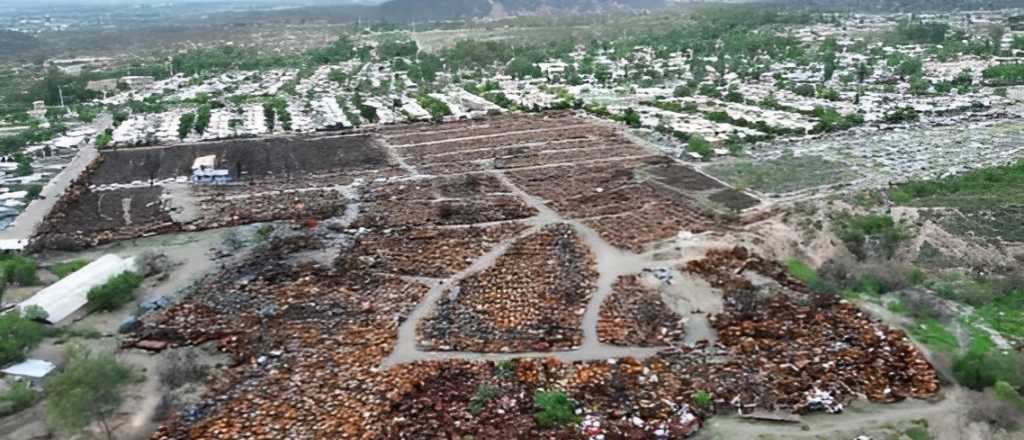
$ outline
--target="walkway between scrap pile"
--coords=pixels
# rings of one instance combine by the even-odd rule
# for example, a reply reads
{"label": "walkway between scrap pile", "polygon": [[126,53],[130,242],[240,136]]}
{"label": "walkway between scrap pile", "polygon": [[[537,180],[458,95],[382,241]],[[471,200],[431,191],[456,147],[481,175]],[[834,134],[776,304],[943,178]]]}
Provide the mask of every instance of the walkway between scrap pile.
{"label": "walkway between scrap pile", "polygon": [[[520,358],[554,358],[564,362],[601,360],[626,357],[645,358],[671,347],[626,347],[601,343],[598,338],[597,329],[601,305],[612,292],[613,284],[620,276],[641,273],[643,269],[663,265],[668,262],[651,260],[650,256],[633,254],[619,249],[608,243],[594,230],[579,220],[567,220],[551,209],[540,199],[527,193],[516,185],[500,170],[492,173],[519,198],[538,211],[538,215],[526,220],[530,227],[514,237],[502,241],[476,260],[468,267],[444,281],[435,284],[398,329],[398,338],[392,352],[382,363],[382,369],[398,364],[426,360],[448,360],[452,359],[497,361]],[[589,299],[582,321],[583,341],[581,346],[573,350],[541,352],[494,353],[451,351],[421,351],[417,345],[418,338],[417,331],[420,322],[430,315],[442,294],[468,276],[491,267],[507,250],[513,243],[538,231],[548,225],[567,222],[573,226],[594,255],[599,275],[595,292]],[[684,253],[683,259],[701,258],[704,252]]]}
{"label": "walkway between scrap pile", "polygon": [[19,214],[15,221],[0,233],[0,248],[16,250],[24,248],[35,232],[38,226],[51,210],[67,189],[98,156],[97,150],[91,144],[79,149],[76,155],[61,172],[50,180],[43,188],[38,199],[31,202],[23,212]]}

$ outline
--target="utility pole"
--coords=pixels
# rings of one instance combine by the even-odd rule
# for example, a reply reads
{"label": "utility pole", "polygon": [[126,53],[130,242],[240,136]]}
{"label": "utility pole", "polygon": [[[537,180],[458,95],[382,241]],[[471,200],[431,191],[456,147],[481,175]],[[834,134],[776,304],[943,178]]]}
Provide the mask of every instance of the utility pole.
{"label": "utility pole", "polygon": [[60,106],[66,110],[65,103],[64,105],[64,100],[62,92],[62,86],[58,86],[59,98],[60,102]]}

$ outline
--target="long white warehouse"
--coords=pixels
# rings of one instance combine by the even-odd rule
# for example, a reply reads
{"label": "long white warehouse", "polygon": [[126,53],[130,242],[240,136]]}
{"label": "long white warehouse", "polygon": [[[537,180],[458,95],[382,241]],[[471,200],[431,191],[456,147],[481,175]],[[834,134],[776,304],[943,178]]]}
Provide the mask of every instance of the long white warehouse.
{"label": "long white warehouse", "polygon": [[22,311],[28,306],[37,305],[47,312],[48,316],[46,320],[52,324],[57,324],[87,304],[88,291],[107,282],[111,278],[124,272],[135,269],[135,258],[121,258],[116,255],[108,254],[92,262],[75,272],[42,290],[32,297],[20,303],[19,306]]}

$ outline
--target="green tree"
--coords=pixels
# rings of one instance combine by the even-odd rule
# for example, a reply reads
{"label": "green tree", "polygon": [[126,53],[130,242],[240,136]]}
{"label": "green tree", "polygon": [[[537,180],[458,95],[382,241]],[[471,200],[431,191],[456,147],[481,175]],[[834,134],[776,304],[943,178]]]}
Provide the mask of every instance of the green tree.
{"label": "green tree", "polygon": [[905,78],[917,76],[922,73],[923,63],[920,58],[912,57],[914,58],[909,58],[899,63],[894,71],[902,78]]}
{"label": "green tree", "polygon": [[687,143],[687,150],[691,152],[699,154],[702,158],[706,159],[710,157],[714,151],[711,143],[699,135],[691,135]]}
{"label": "green tree", "polygon": [[107,147],[112,140],[112,130],[108,128],[108,129],[101,133],[97,135],[95,140],[95,144],[98,149],[102,149]]}
{"label": "green tree", "polygon": [[806,97],[811,97],[815,96],[816,92],[814,85],[806,83],[804,83],[796,86],[793,90],[795,94]]}
{"label": "green tree", "polygon": [[209,104],[202,104],[198,109],[195,117],[194,124],[195,131],[202,136],[205,133],[209,125],[210,120],[211,116],[211,108]]}
{"label": "green tree", "polygon": [[45,328],[40,324],[23,317],[19,309],[0,315],[0,366],[24,360],[26,352],[39,344],[45,335]]}
{"label": "green tree", "polygon": [[631,107],[625,109],[621,118],[622,122],[633,128],[639,128],[641,125],[641,119],[639,114]]}
{"label": "green tree", "polygon": [[69,351],[69,359],[64,371],[54,377],[46,383],[45,388],[47,399],[47,423],[55,430],[72,434],[80,432],[93,423],[98,424],[105,434],[108,440],[113,440],[117,426],[111,424],[113,417],[123,401],[123,387],[134,379],[134,374],[130,368],[120,363],[111,354],[95,355],[83,347],[73,345]]}
{"label": "green tree", "polygon": [[264,120],[268,131],[273,132],[275,126],[276,118],[275,109],[271,103],[263,103],[263,110]]}
{"label": "green tree", "polygon": [[676,97],[689,97],[693,95],[693,89],[684,84],[678,86],[674,89],[673,94]]}
{"label": "green tree", "polygon": [[178,128],[178,134],[180,139],[184,140],[192,130],[193,126],[195,122],[195,114],[191,113],[186,113],[180,116]]}

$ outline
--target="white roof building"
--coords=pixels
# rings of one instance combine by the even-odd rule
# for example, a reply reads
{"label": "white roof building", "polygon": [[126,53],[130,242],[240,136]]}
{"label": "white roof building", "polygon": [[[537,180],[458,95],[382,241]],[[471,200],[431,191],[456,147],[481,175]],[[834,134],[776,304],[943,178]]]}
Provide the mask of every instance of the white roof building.
{"label": "white roof building", "polygon": [[3,374],[27,378],[35,380],[42,379],[56,368],[55,364],[44,360],[34,359],[25,360],[27,361],[12,365],[2,370],[0,370]]}
{"label": "white roof building", "polygon": [[47,314],[46,321],[52,324],[57,324],[87,304],[88,291],[107,282],[111,278],[124,272],[135,269],[135,258],[121,258],[112,254],[108,254],[94,261],[44,289],[19,304],[19,308],[23,311],[28,307],[33,305],[41,307]]}

